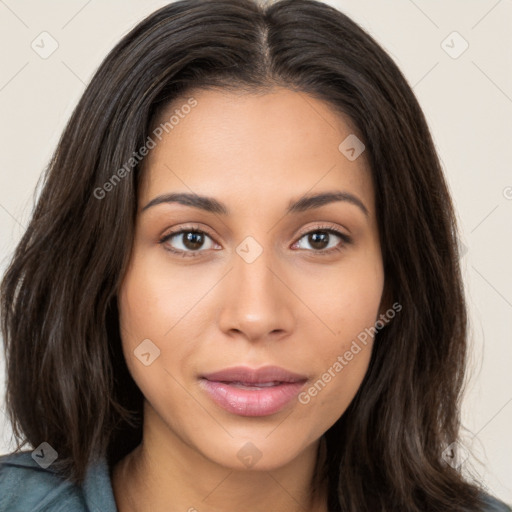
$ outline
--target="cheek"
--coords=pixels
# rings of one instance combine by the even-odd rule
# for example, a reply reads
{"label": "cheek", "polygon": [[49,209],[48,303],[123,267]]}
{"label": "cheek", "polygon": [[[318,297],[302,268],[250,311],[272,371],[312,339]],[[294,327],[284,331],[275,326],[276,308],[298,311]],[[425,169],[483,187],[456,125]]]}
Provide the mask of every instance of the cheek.
{"label": "cheek", "polygon": [[200,271],[195,273],[191,285],[190,272],[184,271],[177,266],[173,267],[165,262],[164,250],[147,252],[145,255],[142,249],[134,252],[130,266],[124,278],[119,295],[119,312],[121,325],[124,329],[124,334],[134,342],[141,337],[159,340],[159,344],[168,344],[182,323],[194,315],[194,306],[208,288],[215,284],[212,276]]}
{"label": "cheek", "polygon": [[[119,295],[119,313],[124,357],[130,374],[147,401],[155,411],[164,411],[171,410],[179,412],[178,417],[184,416],[183,411],[192,410],[195,405],[191,396],[183,391],[181,369],[186,366],[186,362],[193,349],[192,343],[173,343],[173,337],[176,337],[181,325],[171,313],[175,307],[180,309],[180,305],[173,302],[175,294],[160,288],[154,286],[153,277],[147,274],[131,272],[127,274]],[[178,421],[176,428],[182,430]],[[177,327],[172,328],[178,322]]]}
{"label": "cheek", "polygon": [[329,353],[333,350],[340,351],[346,350],[345,345],[366,329],[374,325],[379,316],[379,310],[384,284],[383,268],[381,262],[368,253],[345,259],[336,269],[325,267],[320,267],[313,272],[303,272],[295,278],[297,296],[304,297],[304,302],[317,319],[310,315],[299,328],[306,332],[314,330],[317,332],[316,338],[320,344],[323,353]]}
{"label": "cheek", "polygon": [[184,370],[190,366],[189,362],[196,352],[205,319],[202,309],[197,305],[204,293],[216,283],[210,275],[194,275],[194,286],[190,286],[190,277],[187,273],[176,271],[169,273],[161,263],[157,264],[149,258],[142,258],[135,253],[120,289],[118,306],[124,356],[130,373],[141,390],[147,397],[156,396],[177,386],[177,380],[181,382]]}
{"label": "cheek", "polygon": [[[316,377],[298,400],[309,409],[309,414],[324,418],[326,425],[330,425],[342,415],[356,394],[365,376],[370,361],[384,282],[382,268],[378,262],[360,260],[359,264],[350,264],[350,272],[340,271],[316,280],[315,293],[311,293],[311,278],[304,277],[302,282],[309,287],[309,305],[312,311],[318,312],[317,316],[320,322],[304,321],[302,329],[310,334],[306,336],[315,340],[314,365]],[[319,336],[319,328],[323,334]]]}
{"label": "cheek", "polygon": [[302,412],[300,413],[304,423],[310,422],[312,430],[311,438],[318,437],[329,428],[343,415],[357,393],[366,374],[371,356],[373,342],[371,336],[363,343],[357,338],[348,338],[341,340],[339,339],[334,343],[326,343],[319,347],[316,352],[321,362],[316,364],[316,375],[298,397]]}

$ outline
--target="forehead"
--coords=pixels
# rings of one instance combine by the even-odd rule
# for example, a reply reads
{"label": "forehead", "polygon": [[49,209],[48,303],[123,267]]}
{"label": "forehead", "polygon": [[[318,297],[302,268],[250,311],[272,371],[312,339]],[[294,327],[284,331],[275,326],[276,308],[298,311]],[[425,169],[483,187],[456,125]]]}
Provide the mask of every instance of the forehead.
{"label": "forehead", "polygon": [[[196,90],[176,99],[160,113],[152,128],[167,124],[167,129],[146,158],[140,194],[143,201],[157,194],[178,189],[184,191],[223,196],[226,189],[235,190],[244,198],[266,195],[269,201],[276,195],[291,197],[329,188],[347,188],[365,198],[368,206],[372,210],[373,194],[371,175],[365,153],[351,162],[340,149],[340,144],[350,136],[361,138],[348,117],[338,112],[329,104],[304,93],[281,88],[277,88],[269,92],[258,94],[229,92],[221,90]],[[196,101],[194,108],[188,108],[190,97]]]}

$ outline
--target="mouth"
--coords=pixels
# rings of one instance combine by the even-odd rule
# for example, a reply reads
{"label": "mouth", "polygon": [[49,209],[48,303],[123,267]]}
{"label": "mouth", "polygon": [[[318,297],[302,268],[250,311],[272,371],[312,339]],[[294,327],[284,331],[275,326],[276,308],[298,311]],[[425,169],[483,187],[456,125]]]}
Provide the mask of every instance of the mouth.
{"label": "mouth", "polygon": [[285,407],[300,392],[308,378],[306,376],[295,373],[276,366],[268,366],[257,369],[239,366],[200,376],[200,386],[216,404],[226,411],[242,416],[265,416],[277,413]]}

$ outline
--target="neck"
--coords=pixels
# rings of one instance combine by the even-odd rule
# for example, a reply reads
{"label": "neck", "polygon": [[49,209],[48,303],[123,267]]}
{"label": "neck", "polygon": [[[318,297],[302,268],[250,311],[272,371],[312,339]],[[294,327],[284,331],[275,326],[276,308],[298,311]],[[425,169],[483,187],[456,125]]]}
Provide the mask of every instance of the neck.
{"label": "neck", "polygon": [[[322,445],[319,440],[309,446],[295,458],[285,465],[271,471],[241,470],[221,466],[205,458],[190,446],[170,436],[168,429],[165,436],[156,429],[147,429],[145,420],[143,442],[114,466],[112,473],[112,484],[118,512],[166,511],[211,512],[220,510],[227,512],[246,510],[253,512],[266,512],[271,509],[286,512],[327,512],[326,483],[315,481],[315,466],[319,457],[322,464],[326,456]],[[311,492],[316,484],[317,493]]]}

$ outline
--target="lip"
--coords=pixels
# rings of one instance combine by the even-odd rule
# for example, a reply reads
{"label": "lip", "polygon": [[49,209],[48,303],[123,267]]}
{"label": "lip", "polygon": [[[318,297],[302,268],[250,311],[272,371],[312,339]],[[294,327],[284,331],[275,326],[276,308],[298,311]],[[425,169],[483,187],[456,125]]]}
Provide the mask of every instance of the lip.
{"label": "lip", "polygon": [[265,366],[257,369],[253,369],[247,366],[237,366],[228,368],[212,373],[202,375],[202,377],[210,381],[225,382],[245,382],[253,384],[259,384],[273,381],[288,382],[295,382],[307,380],[307,376],[298,374],[277,366]]}
{"label": "lip", "polygon": [[265,416],[273,414],[284,408],[300,391],[304,384],[308,380],[306,376],[295,373],[276,366],[266,366],[255,370],[246,366],[238,366],[203,375],[200,379],[200,386],[218,406],[231,413],[243,416]]}

